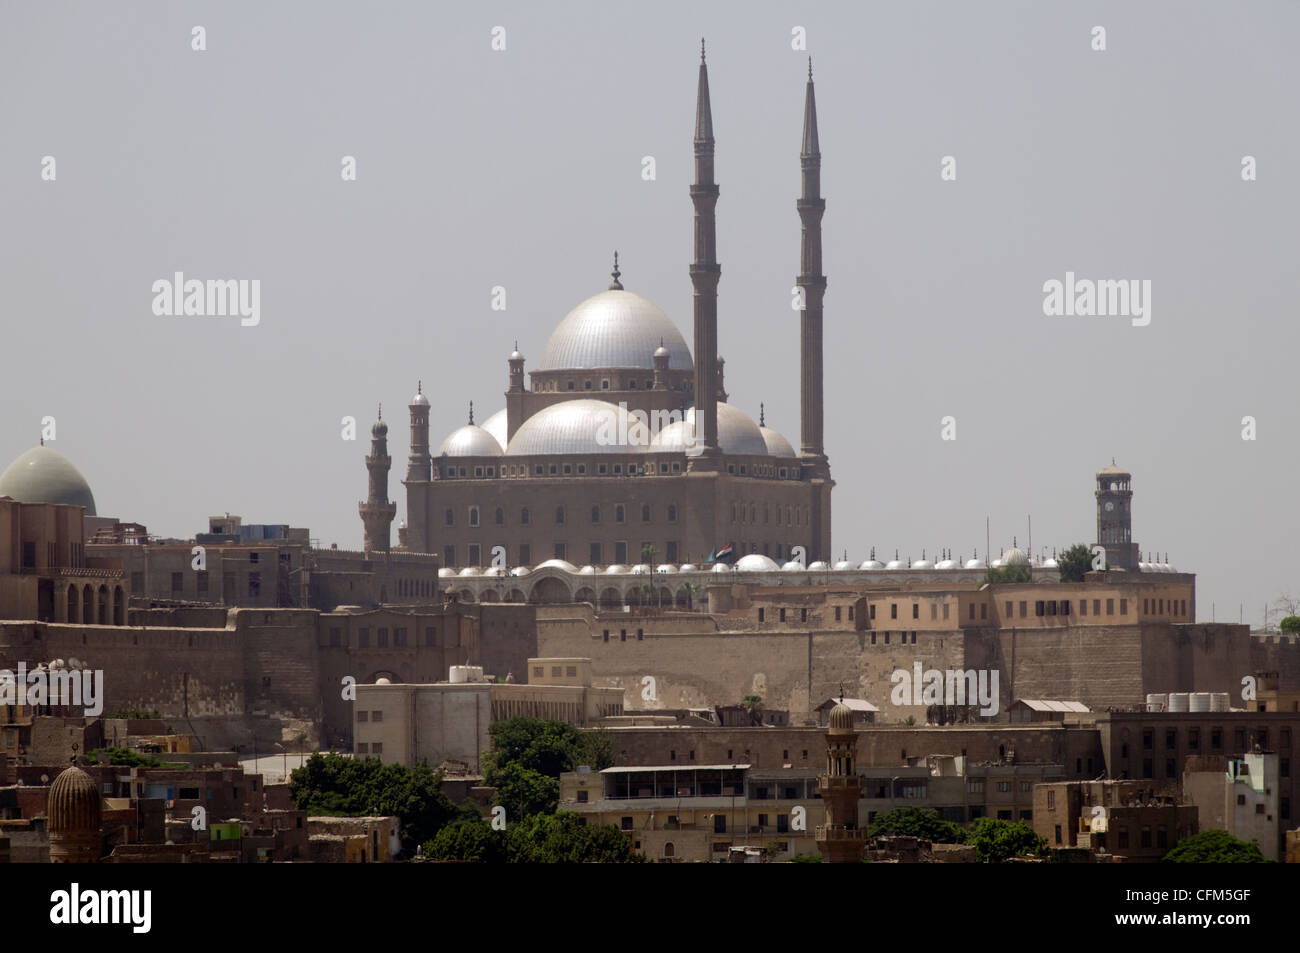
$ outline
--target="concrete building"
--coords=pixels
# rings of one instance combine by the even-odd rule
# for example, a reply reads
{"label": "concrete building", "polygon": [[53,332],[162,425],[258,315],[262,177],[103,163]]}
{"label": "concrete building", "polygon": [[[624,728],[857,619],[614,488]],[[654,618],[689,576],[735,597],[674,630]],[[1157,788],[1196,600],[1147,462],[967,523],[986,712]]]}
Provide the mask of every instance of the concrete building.
{"label": "concrete building", "polygon": [[1275,861],[1284,856],[1286,826],[1281,823],[1279,807],[1282,792],[1279,774],[1281,761],[1278,754],[1252,751],[1237,757],[1192,756],[1186,759],[1182,781],[1183,791],[1189,802],[1197,805],[1201,830],[1222,829],[1243,841],[1255,841],[1266,858]]}
{"label": "concrete building", "polygon": [[359,756],[375,756],[386,762],[411,766],[423,760],[434,767],[445,761],[463,762],[471,771],[479,771],[481,753],[491,747],[489,728],[496,722],[516,716],[553,719],[582,727],[596,724],[602,718],[622,714],[622,691],[590,686],[589,660],[536,658],[528,660],[528,684],[483,682],[481,667],[452,668],[452,681],[429,684],[389,684],[384,678],[373,684],[357,684],[353,726],[354,752]]}
{"label": "concrete building", "polygon": [[1033,826],[1037,834],[1047,840],[1050,849],[1082,848],[1122,861],[1157,862],[1180,841],[1198,832],[1197,808],[1175,797],[1161,793],[1159,788],[1148,783],[1130,781],[1098,780],[1040,784],[1034,788]]}

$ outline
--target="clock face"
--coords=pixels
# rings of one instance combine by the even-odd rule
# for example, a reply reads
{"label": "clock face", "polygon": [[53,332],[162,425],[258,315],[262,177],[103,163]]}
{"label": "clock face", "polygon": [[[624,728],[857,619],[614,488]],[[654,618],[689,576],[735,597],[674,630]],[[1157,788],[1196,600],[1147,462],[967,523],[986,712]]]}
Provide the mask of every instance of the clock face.
{"label": "clock face", "polygon": [[1114,510],[1114,502],[1106,502],[1104,507],[1106,512],[1110,512]]}

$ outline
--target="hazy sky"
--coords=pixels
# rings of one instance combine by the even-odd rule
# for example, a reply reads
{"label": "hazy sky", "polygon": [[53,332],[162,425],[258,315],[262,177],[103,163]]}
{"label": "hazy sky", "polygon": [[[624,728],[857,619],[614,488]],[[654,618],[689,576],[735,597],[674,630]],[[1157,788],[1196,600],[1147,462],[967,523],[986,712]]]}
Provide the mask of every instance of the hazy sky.
{"label": "hazy sky", "polygon": [[[803,26],[814,61],[823,158],[827,447],[835,477],[833,539],[837,556],[983,550],[988,515],[995,552],[1033,524],[1035,550],[1095,539],[1094,472],[1114,459],[1134,474],[1134,538],[1198,576],[1199,617],[1261,622],[1263,604],[1299,584],[1289,558],[1296,536],[1297,183],[1300,6],[1293,2],[953,3],[513,3],[5,3],[0,9],[0,281],[4,296],[1,462],[37,443],[42,416],[57,418],[55,442],[91,482],[100,514],[143,522],[159,535],[192,536],[213,512],[309,527],[323,543],[359,548],[368,428],[380,400],[392,425],[390,494],[405,512],[406,404],[421,377],[432,404],[432,443],[463,422],[471,398],[479,421],[501,407],[514,340],[535,367],[550,331],[576,303],[606,287],[613,248],[621,253],[624,286],[658,303],[692,341],[690,175],[698,39],[707,37],[717,153],[720,347],[732,402],[798,441],[798,317],[789,300],[798,265],[798,158],[807,53],[792,50],[792,28]],[[242,328],[239,318],[154,316],[152,283],[178,270],[190,277],[260,279],[261,324]],[[1070,271],[1081,278],[1150,280],[1151,324],[1136,328],[1127,317],[1045,317],[1043,283]],[[358,442],[339,438],[344,414],[358,418]],[[341,180],[342,156],[356,156],[357,181]],[[494,285],[507,288],[507,310],[489,308]],[[940,440],[943,416],[956,417],[957,440]],[[1242,181],[1242,157],[1256,157],[1257,181]],[[943,156],[956,157],[956,181],[940,179]],[[206,51],[191,50],[193,26],[206,28]],[[56,181],[40,179],[45,155],[56,157]],[[1257,418],[1257,440],[1241,439],[1244,416]],[[641,179],[645,155],[656,157],[656,180]],[[505,27],[506,50],[491,50],[496,25]],[[1100,24],[1107,50],[1091,49]]]}

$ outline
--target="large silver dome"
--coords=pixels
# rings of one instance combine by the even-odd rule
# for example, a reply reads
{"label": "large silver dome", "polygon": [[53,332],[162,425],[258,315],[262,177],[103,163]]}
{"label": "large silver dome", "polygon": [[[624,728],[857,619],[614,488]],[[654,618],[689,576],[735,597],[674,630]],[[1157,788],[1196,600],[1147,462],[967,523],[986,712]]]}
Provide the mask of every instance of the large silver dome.
{"label": "large silver dome", "polygon": [[85,507],[85,516],[96,516],[96,510],[93,495],[85,478],[65,456],[49,447],[40,444],[20,456],[0,475],[0,497],[7,496],[20,502],[35,503],[73,504]]}
{"label": "large silver dome", "polygon": [[626,410],[609,402],[591,399],[575,399],[554,404],[529,417],[517,430],[506,451],[509,456],[564,454],[626,453],[630,449],[627,444],[618,442],[620,435],[627,435],[636,424]]}
{"label": "large silver dome", "polygon": [[[718,402],[717,406],[719,446],[724,453],[765,456],[770,454],[768,444],[756,423],[743,411],[731,404]],[[695,410],[692,406],[687,412],[686,419],[663,428],[651,443],[651,450],[682,452],[699,446],[695,431]]]}
{"label": "large silver dome", "polygon": [[678,328],[664,312],[648,300],[626,290],[607,290],[583,301],[562,320],[548,340],[538,367],[540,371],[617,367],[654,368],[653,355],[661,342],[669,351],[669,368],[679,370],[693,370],[691,354]]}
{"label": "large silver dome", "polygon": [[443,441],[435,456],[471,457],[500,456],[504,450],[494,437],[483,428],[473,425],[466,425],[456,430]]}

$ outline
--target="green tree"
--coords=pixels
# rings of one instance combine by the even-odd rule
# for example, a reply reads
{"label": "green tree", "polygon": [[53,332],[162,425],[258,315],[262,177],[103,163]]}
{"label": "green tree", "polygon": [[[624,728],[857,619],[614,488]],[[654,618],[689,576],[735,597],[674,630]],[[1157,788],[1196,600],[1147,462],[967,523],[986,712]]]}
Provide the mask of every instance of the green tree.
{"label": "green tree", "polygon": [[747,709],[751,724],[761,724],[763,705],[761,696],[751,694],[743,697],[741,704]]}
{"label": "green tree", "polygon": [[1057,558],[1058,567],[1061,581],[1075,583],[1083,581],[1083,574],[1091,570],[1093,556],[1090,545],[1083,543],[1077,543],[1062,552]]}
{"label": "green tree", "polygon": [[962,843],[965,839],[966,832],[958,825],[943,819],[935,809],[906,807],[879,813],[871,824],[868,833],[873,837],[885,835],[910,836],[936,843]]}
{"label": "green tree", "polygon": [[986,863],[1001,863],[1011,858],[1030,855],[1045,856],[1047,852],[1047,841],[1036,834],[1031,826],[1022,821],[1012,822],[985,817],[979,820],[968,833],[966,842],[974,846],[979,860]]}
{"label": "green tree", "polygon": [[1182,840],[1164,856],[1163,862],[1170,863],[1265,863],[1269,862],[1263,855],[1256,841],[1247,842],[1236,838],[1224,830],[1213,829],[1204,831]]}
{"label": "green tree", "polygon": [[587,765],[594,771],[600,771],[615,765],[616,761],[614,740],[611,732],[602,728],[581,732],[571,757],[571,770],[580,765]]}
{"label": "green tree", "polygon": [[123,747],[111,747],[91,751],[88,756],[92,763],[131,767],[162,767],[164,763],[158,758]]}
{"label": "green tree", "polygon": [[645,543],[641,548],[641,562],[653,566],[655,562],[658,552],[657,548],[652,543]]}
{"label": "green tree", "polygon": [[460,817],[478,817],[478,811],[469,805],[458,806],[440,791],[441,777],[423,762],[409,769],[399,764],[383,764],[379,759],[346,757],[332,752],[328,755],[314,754],[303,766],[290,773],[290,792],[298,809],[315,815],[338,816],[398,816],[403,848],[408,851],[433,838],[443,826]]}
{"label": "green tree", "polygon": [[1283,633],[1300,633],[1300,616],[1291,615],[1282,619],[1279,625],[1280,629]]}
{"label": "green tree", "polygon": [[683,584],[682,589],[686,592],[688,600],[688,611],[693,609],[693,597],[700,587],[689,581]]}
{"label": "green tree", "polygon": [[516,716],[496,723],[489,728],[492,747],[482,760],[486,783],[495,785],[495,772],[509,764],[516,764],[554,778],[574,767],[574,753],[579,744],[580,733],[576,727],[566,723],[521,716]]}
{"label": "green tree", "polygon": [[791,858],[789,862],[794,863],[823,863],[822,855],[813,853],[815,854],[807,854],[797,855]]}
{"label": "green tree", "polygon": [[1030,582],[1032,577],[1029,567],[1024,565],[1013,565],[988,569],[985,579],[985,584],[1013,584]]}
{"label": "green tree", "polygon": [[492,784],[496,789],[494,803],[506,808],[507,823],[514,823],[535,814],[553,814],[558,807],[559,787],[557,779],[517,763],[511,763],[495,770]]}
{"label": "green tree", "polygon": [[423,845],[422,855],[433,860],[485,863],[496,863],[505,862],[507,857],[507,837],[505,831],[495,830],[484,820],[466,818],[444,826],[433,839]]}
{"label": "green tree", "polygon": [[517,863],[631,863],[646,862],[644,854],[632,853],[627,835],[611,825],[580,825],[578,815],[566,811],[553,814],[536,815],[508,825],[507,854],[509,861]]}

